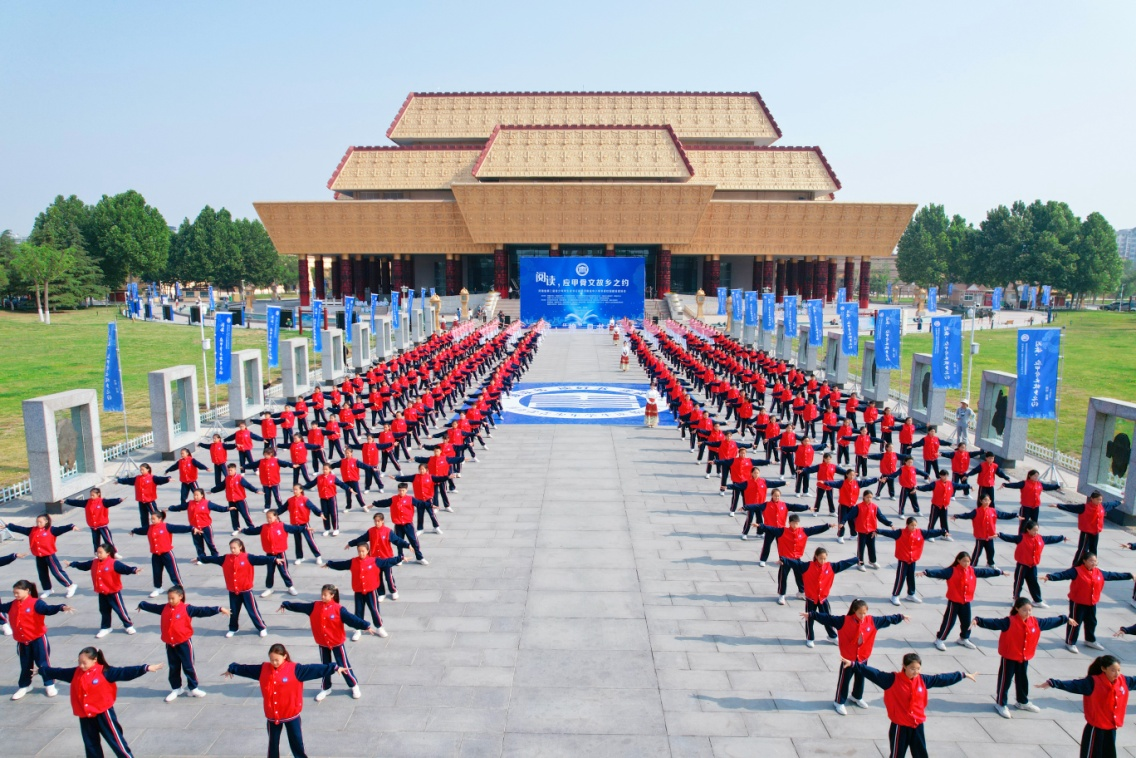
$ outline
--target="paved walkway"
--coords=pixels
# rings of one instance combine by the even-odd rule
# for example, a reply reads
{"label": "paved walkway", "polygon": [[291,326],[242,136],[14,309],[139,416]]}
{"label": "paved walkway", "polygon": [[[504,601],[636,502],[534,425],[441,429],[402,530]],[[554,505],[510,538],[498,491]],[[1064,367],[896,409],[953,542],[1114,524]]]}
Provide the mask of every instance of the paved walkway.
{"label": "paved walkway", "polygon": [[[672,428],[513,425],[499,427],[478,464],[467,464],[453,514],[444,514],[444,534],[423,537],[429,566],[408,565],[396,570],[402,600],[382,603],[390,638],[349,643],[350,658],[363,684],[363,699],[354,702],[339,679],[332,697],[316,705],[310,685],[303,715],[307,748],[312,756],[755,756],[886,756],[887,721],[879,691],[868,685],[869,710],[838,716],[831,709],[838,659],[834,646],[804,647],[799,600],[781,608],[774,603],[775,568],[755,565],[760,542],[738,540],[739,527]],[[264,661],[268,642],[283,641],[300,662],[318,660],[305,617],[275,614],[280,595],[259,601],[271,628],[268,641],[245,629],[227,641],[222,617],[197,621],[197,661],[207,698],[161,702],[168,689],[164,671],[119,687],[119,715],[136,755],[264,755],[264,723],[255,683],[218,677],[230,661]],[[1079,698],[1037,691],[1042,712],[1003,720],[992,711],[997,635],[977,630],[978,651],[930,646],[944,606],[943,583],[919,578],[926,604],[909,609],[913,622],[881,632],[872,664],[893,671],[903,653],[918,650],[929,673],[977,668],[981,679],[932,693],[927,730],[932,756],[1073,756],[1083,723]],[[80,755],[81,742],[66,694],[48,701],[40,687],[18,704],[7,701],[16,676],[15,644],[0,641],[0,742],[2,755]],[[643,381],[637,367],[622,375],[607,333],[562,332],[549,334],[526,381]],[[54,665],[67,665],[91,639],[98,620],[87,574],[75,573],[82,591],[72,600],[79,613],[50,619]],[[875,613],[886,614],[894,566],[891,541],[881,539],[882,570],[839,574],[832,606],[838,614],[858,594],[869,598]],[[135,614],[140,634],[128,638],[120,629],[101,642],[112,665],[165,661],[155,616]],[[114,510],[112,525],[129,561],[147,572],[125,582],[131,608],[150,591],[145,540],[124,533],[138,521],[132,501]],[[1083,676],[1091,656],[1064,651],[1059,631],[1045,634],[1031,673],[1034,678]],[[1109,651],[1125,657],[1133,643],[1106,638],[1120,623],[1132,623],[1130,581],[1109,585],[1100,611],[1102,639]],[[189,544],[176,540],[191,603],[225,602],[220,569],[188,565]],[[977,615],[1003,615],[1009,603],[1009,578],[980,581]],[[302,600],[312,600],[325,581],[349,586],[348,576],[306,564],[294,569]],[[1105,569],[1126,570],[1133,554],[1117,549],[1125,533],[1111,529],[1102,537]],[[971,544],[964,526],[957,542],[928,545],[925,566],[942,566]],[[352,510],[340,538],[319,538],[325,553],[348,558],[341,545],[370,521]],[[59,539],[68,559],[86,558],[86,530]],[[1043,531],[1074,534],[1073,518],[1046,509]],[[1044,566],[1054,571],[1069,565],[1072,546],[1047,547]],[[35,572],[27,559],[0,570],[2,585]],[[843,559],[855,550],[823,534],[811,541]],[[1046,587],[1053,614],[1060,613],[1067,584]],[[1131,756],[1136,740],[1126,728],[1119,738]],[[1010,545],[999,544],[1000,564],[1012,565]],[[107,496],[130,496],[125,487],[109,486]],[[161,505],[174,503],[173,488],[164,488]],[[31,516],[31,506],[5,517]],[[1017,500],[1009,490],[1002,506]]]}

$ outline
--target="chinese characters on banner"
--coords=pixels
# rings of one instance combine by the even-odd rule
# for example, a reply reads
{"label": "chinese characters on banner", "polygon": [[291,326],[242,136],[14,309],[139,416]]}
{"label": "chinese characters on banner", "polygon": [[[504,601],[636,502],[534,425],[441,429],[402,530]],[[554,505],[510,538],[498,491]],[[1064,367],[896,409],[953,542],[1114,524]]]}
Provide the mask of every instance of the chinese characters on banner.
{"label": "chinese characters on banner", "polygon": [[732,299],[732,318],[734,322],[741,323],[743,319],[744,304],[743,299],[743,289],[735,289],[731,291]]}
{"label": "chinese characters on banner", "polygon": [[312,325],[313,343],[314,351],[318,353],[322,352],[323,309],[324,303],[320,300],[312,300]]}
{"label": "chinese characters on banner", "polygon": [[726,306],[727,288],[723,287],[717,287],[717,315],[726,315]]}
{"label": "chinese characters on banner", "polygon": [[762,296],[762,331],[772,333],[776,331],[776,295],[772,293],[764,293]]}
{"label": "chinese characters on banner", "polygon": [[932,357],[932,386],[938,389],[962,389],[962,331],[961,316],[932,317],[931,329],[933,342]]}
{"label": "chinese characters on banner", "polygon": [[266,310],[268,368],[276,368],[279,364],[279,338],[281,315],[281,310],[280,306],[268,306]]}
{"label": "chinese characters on banner", "polygon": [[992,311],[1000,311],[1002,307],[1002,302],[1004,289],[1001,287],[996,287],[992,294]]}
{"label": "chinese characters on banner", "polygon": [[902,311],[896,308],[878,310],[876,319],[874,360],[877,370],[900,370],[900,351]]}
{"label": "chinese characters on banner", "polygon": [[846,288],[840,288],[836,290],[835,298],[835,302],[837,306],[847,301],[846,292]]}
{"label": "chinese characters on banner", "polygon": [[928,287],[927,309],[930,313],[934,313],[938,310],[937,305],[938,287]]}
{"label": "chinese characters on banner", "polygon": [[798,329],[797,310],[797,296],[786,295],[783,299],[784,318],[783,316],[784,332],[786,338],[793,339],[797,334]]}
{"label": "chinese characters on banner", "polygon": [[841,351],[847,356],[854,357],[858,355],[859,336],[858,332],[859,320],[859,308],[857,302],[844,302],[837,305],[837,310],[841,325]]}
{"label": "chinese characters on banner", "polygon": [[1045,306],[1049,306],[1051,297],[1051,285],[1044,285],[1042,288],[1042,304]]}
{"label": "chinese characters on banner", "polygon": [[747,291],[745,294],[745,325],[756,325],[758,322],[758,293],[755,291]]}
{"label": "chinese characters on banner", "polygon": [[375,331],[376,311],[378,302],[378,294],[371,294],[370,299],[370,305],[369,322],[371,334],[374,335]]}
{"label": "chinese characters on banner", "polygon": [[[645,259],[637,257],[598,258],[582,257],[541,258],[522,256],[519,260],[519,281],[521,293],[521,321],[534,323],[542,319],[554,328],[585,328],[605,325],[613,319],[642,320],[644,313]],[[721,289],[719,313],[725,314],[725,289]]]}
{"label": "chinese characters on banner", "polygon": [[344,340],[346,344],[351,344],[352,338],[351,334],[354,314],[355,300],[354,296],[345,296],[343,299],[344,313],[344,332],[345,330]]}
{"label": "chinese characters on banner", "polygon": [[1029,309],[1035,309],[1037,305],[1037,300],[1038,288],[1035,286],[1030,286],[1028,289],[1028,293]]}
{"label": "chinese characters on banner", "polygon": [[823,343],[823,310],[824,304],[823,300],[817,299],[812,299],[807,301],[807,310],[809,322],[808,345],[815,347],[820,347]]}
{"label": "chinese characters on banner", "polygon": [[103,410],[109,412],[124,412],[124,401],[120,368],[117,345],[118,341],[116,323],[112,322],[108,324],[108,337],[104,367]]}
{"label": "chinese characters on banner", "polygon": [[1061,330],[1056,328],[1018,329],[1017,364],[1018,381],[1016,390],[1015,415],[1020,418],[1052,419],[1056,418],[1056,394],[1060,353]]}
{"label": "chinese characters on banner", "polygon": [[218,312],[215,317],[215,385],[229,384],[231,379],[232,318],[232,314],[228,312]]}
{"label": "chinese characters on banner", "polygon": [[390,309],[392,329],[397,331],[400,327],[400,293],[396,290],[391,293]]}

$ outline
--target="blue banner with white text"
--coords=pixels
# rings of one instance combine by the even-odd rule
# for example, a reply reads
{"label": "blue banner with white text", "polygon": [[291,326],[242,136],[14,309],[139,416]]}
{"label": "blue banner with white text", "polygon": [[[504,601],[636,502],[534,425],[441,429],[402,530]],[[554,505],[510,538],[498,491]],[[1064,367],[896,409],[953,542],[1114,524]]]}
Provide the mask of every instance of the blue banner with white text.
{"label": "blue banner with white text", "polygon": [[351,344],[352,338],[351,334],[354,314],[355,300],[354,296],[345,296],[343,300],[345,319],[344,318],[345,330],[344,340],[347,344]]}
{"label": "blue banner with white text", "polygon": [[1002,307],[1002,302],[1004,289],[1001,287],[996,287],[992,294],[992,311],[1000,311]]}
{"label": "blue banner with white text", "polygon": [[1015,414],[1020,418],[1054,419],[1056,415],[1056,394],[1060,356],[1061,329],[1056,328],[1018,329],[1017,370],[1018,379],[1016,391]]}
{"label": "blue banner with white text", "polygon": [[[582,327],[607,324],[611,319],[641,321],[644,317],[645,259],[640,257],[574,257],[550,258],[521,256],[519,260],[521,301],[521,321],[532,324],[543,318],[552,328]],[[719,288],[719,314],[725,314],[725,288]]]}
{"label": "blue banner with white text", "polygon": [[762,293],[762,327],[763,331],[771,333],[775,332],[776,328],[776,295],[772,293]]}
{"label": "blue banner with white text", "polygon": [[1028,299],[1029,303],[1028,307],[1031,309],[1035,309],[1037,306],[1037,302],[1038,288],[1035,286],[1030,286],[1028,290]]}
{"label": "blue banner with white text", "polygon": [[232,322],[232,312],[218,312],[215,317],[215,385],[230,384],[231,376]]}
{"label": "blue banner with white text", "polygon": [[823,343],[824,339],[823,330],[823,315],[824,301],[820,299],[812,299],[807,302],[807,309],[809,321],[808,345],[815,347],[820,347]]}
{"label": "blue banner with white text", "polygon": [[208,285],[208,306],[210,311],[215,311],[216,308],[215,301],[214,291],[212,285]]}
{"label": "blue banner with white text", "polygon": [[841,288],[837,289],[835,296],[835,304],[839,305],[847,301],[846,288]]}
{"label": "blue banner with white text", "polygon": [[723,287],[717,287],[717,315],[726,315],[726,307],[725,302],[727,295],[727,288]]}
{"label": "blue banner with white text", "polygon": [[732,320],[742,324],[744,314],[743,289],[733,289],[731,293]]}
{"label": "blue banner with white text", "polygon": [[927,310],[931,313],[935,313],[938,309],[937,301],[938,291],[938,287],[931,287],[928,289],[927,306]]}
{"label": "blue banner with white text", "polygon": [[747,291],[745,294],[745,325],[756,325],[759,319],[758,312],[758,293],[755,291]]}
{"label": "blue banner with white text", "polygon": [[108,336],[104,367],[103,410],[109,412],[124,412],[124,400],[118,350],[117,324],[111,321],[108,325]]}
{"label": "blue banner with white text", "polygon": [[933,344],[932,353],[932,386],[938,389],[962,389],[962,323],[961,316],[943,316],[932,318],[931,328]]}
{"label": "blue banner with white text", "polygon": [[376,311],[378,303],[378,295],[373,293],[370,297],[370,302],[369,321],[370,331],[373,336],[376,332]]}
{"label": "blue banner with white text", "polygon": [[1049,306],[1051,301],[1051,285],[1044,285],[1042,288],[1042,304],[1045,306]]}
{"label": "blue banner with white text", "polygon": [[877,370],[900,370],[900,352],[902,311],[898,307],[878,310],[876,321],[874,362]]}
{"label": "blue banner with white text", "polygon": [[858,356],[859,336],[859,308],[857,302],[844,302],[837,305],[837,310],[841,326],[841,351],[847,356],[853,357]]}
{"label": "blue banner with white text", "polygon": [[783,299],[783,317],[784,333],[788,339],[796,338],[798,329],[797,306],[798,297],[794,295],[786,295]]}
{"label": "blue banner with white text", "polygon": [[400,327],[400,321],[401,317],[400,310],[400,293],[397,291],[392,291],[390,308],[392,329],[397,331]]}
{"label": "blue banner with white text", "polygon": [[281,307],[277,306],[267,306],[266,312],[268,367],[275,368],[279,366],[279,346],[281,311]]}
{"label": "blue banner with white text", "polygon": [[313,348],[316,353],[322,352],[323,309],[324,305],[323,301],[315,299],[312,303],[312,318]]}

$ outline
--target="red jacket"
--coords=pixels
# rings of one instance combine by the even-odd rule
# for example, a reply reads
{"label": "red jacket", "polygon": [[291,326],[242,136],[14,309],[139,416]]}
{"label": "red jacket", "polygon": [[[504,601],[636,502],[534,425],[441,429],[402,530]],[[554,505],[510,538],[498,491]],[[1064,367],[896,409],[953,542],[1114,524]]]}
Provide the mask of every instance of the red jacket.
{"label": "red jacket", "polygon": [[156,484],[151,474],[140,474],[134,479],[135,497],[138,502],[153,502],[157,500]]}
{"label": "red jacket", "polygon": [[914,728],[926,721],[926,708],[928,700],[927,688],[920,674],[910,679],[902,670],[894,674],[892,685],[884,691],[884,701],[889,719],[897,725]]}
{"label": "red jacket", "polygon": [[1015,561],[1020,564],[1035,567],[1039,565],[1041,556],[1045,546],[1044,540],[1040,534],[1031,536],[1027,533],[1022,533],[1020,541],[1015,550]]}
{"label": "red jacket", "polygon": [[956,450],[953,454],[952,459],[951,469],[954,474],[965,475],[970,471],[970,453],[967,451],[960,451]]}
{"label": "red jacket", "polygon": [[931,503],[934,506],[945,509],[949,507],[954,491],[954,485],[948,480],[940,480],[935,482],[934,488],[932,492]]}
{"label": "red jacket", "polygon": [[1041,632],[1036,618],[1030,616],[1024,622],[1016,612],[1009,616],[1009,628],[1000,634],[998,646],[998,652],[1001,657],[1011,660],[1021,662],[1031,660],[1035,655]]}
{"label": "red jacket", "polygon": [[1091,502],[1087,502],[1082,513],[1078,514],[1078,527],[1081,532],[1092,534],[1099,534],[1104,530],[1105,510],[1102,504],[1095,504]]}
{"label": "red jacket", "polygon": [[47,527],[41,528],[37,526],[32,528],[29,534],[29,540],[30,550],[33,555],[37,557],[47,557],[55,554],[57,549],[56,544],[56,538],[51,531],[51,527]]}
{"label": "red jacket", "polygon": [[1071,581],[1068,597],[1071,601],[1080,605],[1095,605],[1099,602],[1105,581],[1103,574],[1099,568],[1089,571],[1083,565],[1075,567],[1076,575]]}
{"label": "red jacket", "polygon": [[248,559],[247,553],[229,554],[225,556],[222,565],[227,590],[232,593],[240,593],[250,591],[254,584],[254,568]]}
{"label": "red jacket", "polygon": [[162,641],[171,646],[180,644],[190,639],[193,635],[193,628],[187,604],[183,602],[175,607],[167,604],[163,607],[160,618],[161,636]]}
{"label": "red jacket", "polygon": [[979,466],[979,470],[977,476],[977,484],[981,487],[994,487],[996,473],[1000,467],[996,463],[983,461]]}
{"label": "red jacket", "polygon": [[225,485],[226,500],[230,503],[236,503],[244,500],[248,497],[241,480],[242,476],[238,473],[226,476]]}
{"label": "red jacket", "polygon": [[343,644],[347,640],[342,619],[343,606],[334,602],[327,602],[320,600],[313,603],[313,609],[309,615],[309,621],[314,640],[321,647],[332,648]]}
{"label": "red jacket", "polygon": [[276,522],[270,523],[266,523],[261,526],[260,537],[262,548],[265,553],[274,555],[286,552],[288,547],[288,534],[282,522],[278,520]]}
{"label": "red jacket", "polygon": [[818,605],[825,601],[831,592],[835,575],[828,562],[821,564],[814,560],[810,562],[808,567],[803,574],[802,579],[805,589],[805,595],[807,599]]}
{"label": "red jacket", "polygon": [[937,460],[939,456],[940,442],[936,436],[929,435],[924,438],[922,449],[923,451],[923,457],[925,461],[930,461]]}
{"label": "red jacket", "polygon": [[807,543],[808,535],[803,528],[795,528],[786,527],[777,539],[778,551],[779,556],[786,558],[800,559],[804,553]]}
{"label": "red jacket", "polygon": [[996,510],[993,506],[977,507],[973,520],[972,531],[976,540],[990,540],[995,538],[997,534],[997,521],[998,519]]}
{"label": "red jacket", "polygon": [[857,509],[857,514],[854,520],[857,533],[862,534],[867,534],[872,533],[878,530],[878,524],[877,520],[878,506],[873,502],[861,501],[856,505]]}
{"label": "red jacket", "polygon": [[1085,719],[1090,725],[1099,729],[1114,730],[1123,726],[1129,694],[1125,676],[1119,676],[1111,683],[1104,673],[1093,676],[1094,688],[1092,694],[1083,697],[1083,704]]}
{"label": "red jacket", "polygon": [[39,598],[29,596],[23,600],[12,600],[9,610],[9,618],[13,637],[17,643],[27,644],[45,635],[46,631],[45,617],[34,609]]}
{"label": "red jacket", "polygon": [[860,495],[860,486],[858,482],[855,478],[850,478],[845,480],[840,486],[838,499],[839,505],[843,506],[852,507],[856,505]]}
{"label": "red jacket", "polygon": [[281,481],[279,461],[275,458],[262,458],[258,465],[258,477],[264,486],[275,486],[279,485]]}
{"label": "red jacket", "polygon": [[390,509],[392,522],[396,525],[402,525],[411,523],[415,513],[415,507],[413,502],[413,498],[409,495],[394,495],[391,499]]}
{"label": "red jacket", "polygon": [[215,466],[225,464],[228,456],[228,452],[225,447],[223,442],[213,442],[209,447],[211,461]]}
{"label": "red jacket", "polygon": [[179,482],[186,484],[192,484],[198,482],[198,470],[192,457],[183,457],[178,460]]}
{"label": "red jacket", "polygon": [[100,528],[109,525],[109,512],[103,503],[103,499],[101,498],[91,498],[87,500],[84,510],[87,525],[92,529]]}
{"label": "red jacket", "polygon": [[904,528],[900,536],[895,542],[895,557],[900,561],[908,563],[917,563],[921,558],[925,545],[925,541],[922,531],[918,528],[909,530]]}
{"label": "red jacket", "polygon": [[164,522],[159,522],[149,525],[147,532],[147,536],[150,552],[155,555],[165,554],[172,551],[172,537]]}
{"label": "red jacket", "polygon": [[951,576],[947,581],[946,598],[955,603],[969,603],[974,598],[977,580],[974,570],[970,567],[964,567],[956,565]]}
{"label": "red jacket", "polygon": [[286,660],[279,668],[274,668],[270,662],[263,662],[259,679],[265,715],[268,720],[276,724],[291,720],[300,715],[303,701],[303,683],[296,677],[296,663]]}
{"label": "red jacket", "polygon": [[117,685],[106,680],[102,665],[95,663],[85,671],[77,667],[70,685],[70,699],[74,715],[81,718],[90,718],[105,712],[114,706],[117,694]]}
{"label": "red jacket", "polygon": [[372,557],[379,558],[390,558],[394,557],[394,552],[390,542],[391,530],[387,525],[382,527],[373,527],[368,530],[369,546],[369,553]]}
{"label": "red jacket", "polygon": [[352,588],[356,594],[368,594],[375,591],[379,585],[380,570],[376,563],[375,558],[369,556],[365,558],[352,558],[350,569]]}
{"label": "red jacket", "polygon": [[286,502],[289,516],[289,522],[293,525],[305,525],[309,523],[312,513],[307,504],[308,498],[302,495],[288,498]]}
{"label": "red jacket", "polygon": [[92,561],[91,572],[93,585],[97,594],[104,595],[114,594],[122,590],[122,582],[121,577],[115,570],[114,566],[115,560],[113,556],[108,556],[105,560],[96,558]]}
{"label": "red jacket", "polygon": [[838,646],[842,658],[855,662],[866,662],[872,653],[877,632],[872,615],[865,615],[862,621],[853,614],[845,616],[845,622],[838,631]]}

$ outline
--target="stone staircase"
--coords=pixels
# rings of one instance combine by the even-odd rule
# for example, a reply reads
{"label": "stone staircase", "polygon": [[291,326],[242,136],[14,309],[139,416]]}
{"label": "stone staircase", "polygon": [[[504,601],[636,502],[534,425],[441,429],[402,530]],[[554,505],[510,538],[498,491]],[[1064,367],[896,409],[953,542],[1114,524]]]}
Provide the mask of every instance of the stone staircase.
{"label": "stone staircase", "polygon": [[518,321],[520,317],[520,299],[499,299],[497,303],[495,315],[500,314],[510,316],[512,321]]}
{"label": "stone staircase", "polygon": [[670,317],[670,311],[665,301],[656,299],[647,299],[645,302],[644,317],[646,322],[650,322],[653,317],[657,317],[661,323]]}

